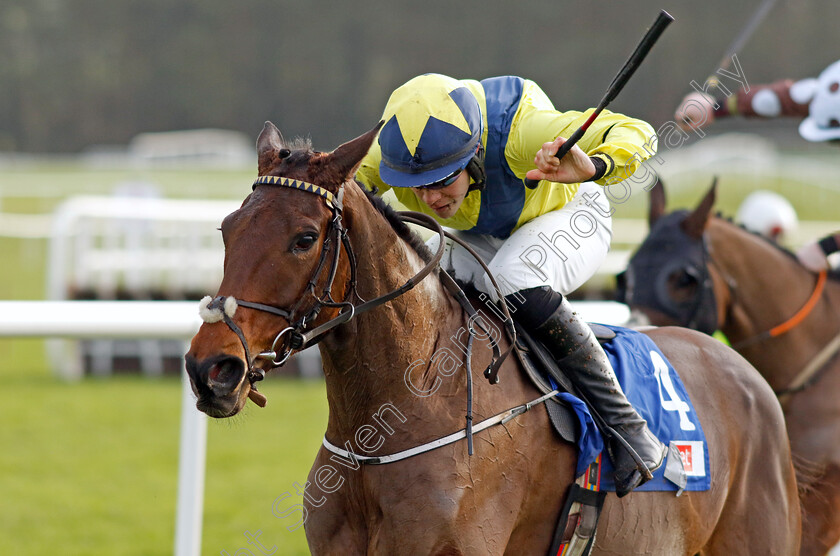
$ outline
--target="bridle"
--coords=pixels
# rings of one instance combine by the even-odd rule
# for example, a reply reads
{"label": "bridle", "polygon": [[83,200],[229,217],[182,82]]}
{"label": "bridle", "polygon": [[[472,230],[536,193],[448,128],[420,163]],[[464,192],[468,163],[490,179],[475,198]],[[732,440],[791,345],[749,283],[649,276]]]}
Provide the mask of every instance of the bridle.
{"label": "bridle", "polygon": [[[292,354],[317,344],[327,332],[361,314],[402,295],[414,287],[434,270],[438,270],[442,283],[456,298],[471,318],[471,322],[488,332],[479,320],[473,321],[478,314],[454,280],[438,266],[446,246],[445,237],[455,238],[444,231],[438,222],[428,215],[416,212],[400,212],[400,217],[405,221],[423,226],[438,234],[440,238],[438,249],[424,267],[398,288],[371,300],[355,305],[346,299],[362,299],[357,292],[356,260],[352,246],[342,220],[344,189],[343,183],[335,195],[323,187],[303,181],[283,177],[259,176],[253,183],[252,190],[259,185],[286,187],[317,195],[322,198],[331,212],[330,221],[317,266],[307,284],[305,292],[315,299],[314,304],[301,316],[297,316],[307,296],[303,294],[290,309],[285,309],[264,303],[245,301],[226,296],[206,297],[201,301],[200,310],[213,314],[212,318],[203,317],[206,322],[223,321],[238,337],[243,347],[248,368],[246,375],[254,392],[254,383],[264,379],[265,370],[254,365],[259,360],[266,360],[274,367],[283,366]],[[269,350],[258,353],[253,359],[246,336],[232,318],[237,306],[265,312],[281,317],[290,323],[276,335]],[[493,383],[498,383],[498,370],[515,344],[515,331],[505,303],[501,303],[502,308],[507,317],[506,330],[511,341],[507,350],[503,355],[496,342],[492,342],[493,359],[483,374]],[[331,291],[337,274],[342,244],[346,251],[350,267],[349,292],[344,301],[335,301]],[[328,321],[312,329],[307,329],[307,324],[315,320],[323,307],[339,308],[339,314]],[[320,294],[316,294],[317,285],[325,269],[327,273],[326,283]],[[333,255],[327,268],[327,256],[332,248]],[[471,325],[469,331],[472,338],[474,331]],[[260,405],[265,405],[257,400],[252,397]]]}

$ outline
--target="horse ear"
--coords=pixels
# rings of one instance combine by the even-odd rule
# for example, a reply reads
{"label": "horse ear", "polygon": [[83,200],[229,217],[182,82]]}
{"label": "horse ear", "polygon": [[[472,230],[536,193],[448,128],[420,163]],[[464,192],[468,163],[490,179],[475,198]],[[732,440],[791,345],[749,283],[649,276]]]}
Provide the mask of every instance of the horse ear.
{"label": "horse ear", "polygon": [[695,210],[688,215],[681,225],[684,231],[691,237],[698,239],[702,237],[714,204],[716,196],[717,177],[715,177],[710,189]]}
{"label": "horse ear", "polygon": [[262,130],[257,140],[258,166],[261,175],[268,169],[276,154],[284,146],[284,140],[278,128],[271,121],[266,121]]}
{"label": "horse ear", "polygon": [[327,157],[325,165],[335,172],[340,173],[340,184],[354,176],[356,171],[362,160],[367,154],[371,146],[384,122],[384,120],[378,123],[374,128],[360,136],[339,146],[331,153]]}
{"label": "horse ear", "polygon": [[649,211],[648,218],[649,228],[652,229],[656,221],[665,214],[666,208],[666,195],[664,186],[658,177],[657,177],[649,192]]}

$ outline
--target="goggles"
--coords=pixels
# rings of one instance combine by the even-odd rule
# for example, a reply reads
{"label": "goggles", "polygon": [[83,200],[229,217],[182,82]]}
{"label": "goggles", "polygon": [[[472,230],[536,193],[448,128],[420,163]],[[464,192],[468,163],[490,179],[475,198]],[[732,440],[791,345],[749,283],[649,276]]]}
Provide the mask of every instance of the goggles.
{"label": "goggles", "polygon": [[416,187],[416,189],[431,190],[436,190],[441,189],[447,187],[451,185],[456,181],[463,171],[463,169],[458,169],[452,174],[436,182],[427,185],[421,186]]}

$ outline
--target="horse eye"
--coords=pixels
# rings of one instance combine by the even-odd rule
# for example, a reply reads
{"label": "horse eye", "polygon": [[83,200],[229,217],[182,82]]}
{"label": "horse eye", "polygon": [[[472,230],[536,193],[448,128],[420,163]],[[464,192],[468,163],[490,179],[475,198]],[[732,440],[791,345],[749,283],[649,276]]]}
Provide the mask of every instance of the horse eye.
{"label": "horse eye", "polygon": [[691,268],[682,268],[671,273],[669,277],[669,286],[671,289],[672,296],[681,298],[693,295],[696,291],[700,282],[696,273]]}
{"label": "horse eye", "polygon": [[681,270],[677,278],[677,285],[680,287],[686,287],[694,285],[698,282],[697,278],[691,273],[685,270]]}
{"label": "horse eye", "polygon": [[311,232],[307,232],[297,238],[292,250],[295,252],[304,252],[309,250],[314,244],[317,238],[316,234]]}
{"label": "horse eye", "polygon": [[693,301],[698,292],[700,282],[694,269],[688,268],[682,268],[669,274],[667,284],[668,294],[673,301],[677,303],[687,303]]}

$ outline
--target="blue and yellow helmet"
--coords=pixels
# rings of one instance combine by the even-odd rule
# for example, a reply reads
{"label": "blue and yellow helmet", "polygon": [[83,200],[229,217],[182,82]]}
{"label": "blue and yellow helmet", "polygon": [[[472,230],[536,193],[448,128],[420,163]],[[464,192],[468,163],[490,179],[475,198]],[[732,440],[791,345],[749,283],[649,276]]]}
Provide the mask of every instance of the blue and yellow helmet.
{"label": "blue and yellow helmet", "polygon": [[383,116],[385,123],[379,134],[379,143],[381,150],[380,176],[384,182],[393,187],[419,187],[437,182],[466,167],[476,152],[482,136],[482,119],[479,103],[471,91],[457,80],[438,74],[425,74],[412,79],[394,91],[388,101]]}

